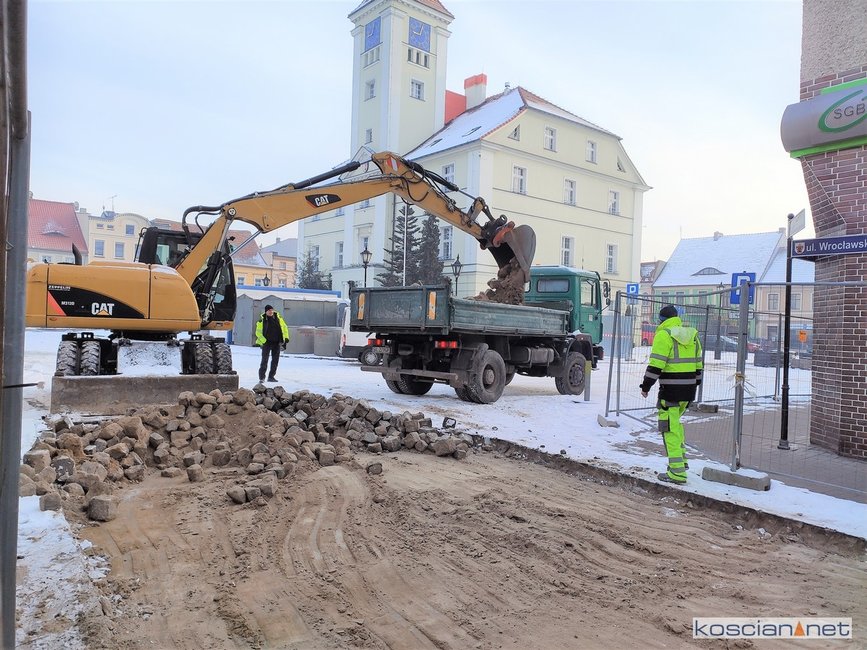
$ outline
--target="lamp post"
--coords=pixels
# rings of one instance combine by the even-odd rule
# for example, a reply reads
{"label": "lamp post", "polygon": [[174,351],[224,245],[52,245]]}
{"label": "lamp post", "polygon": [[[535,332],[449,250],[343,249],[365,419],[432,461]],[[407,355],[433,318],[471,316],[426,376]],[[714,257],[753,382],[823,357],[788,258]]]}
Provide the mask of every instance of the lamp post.
{"label": "lamp post", "polygon": [[458,287],[458,283],[459,277],[461,273],[462,265],[459,258],[459,253],[451,266],[455,279],[455,294],[457,297]]}
{"label": "lamp post", "polygon": [[263,279],[262,282],[265,287],[266,287],[270,286],[271,282],[270,278],[266,275]]}
{"label": "lamp post", "polygon": [[364,287],[367,288],[367,269],[372,257],[372,253],[366,247],[361,253],[362,262],[364,269]]}

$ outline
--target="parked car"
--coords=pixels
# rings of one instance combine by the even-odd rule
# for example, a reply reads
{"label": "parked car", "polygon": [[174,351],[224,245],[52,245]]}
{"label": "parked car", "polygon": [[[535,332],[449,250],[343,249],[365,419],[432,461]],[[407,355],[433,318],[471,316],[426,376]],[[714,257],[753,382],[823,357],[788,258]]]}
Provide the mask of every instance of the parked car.
{"label": "parked car", "polygon": [[[719,350],[723,352],[737,352],[738,349],[738,345],[736,340],[728,336],[721,336],[719,339]],[[712,334],[707,334],[703,342],[703,349],[708,352],[713,352],[717,350],[717,336]]]}
{"label": "parked car", "polygon": [[753,353],[760,349],[760,342],[755,339],[747,339],[747,350],[749,353]]}

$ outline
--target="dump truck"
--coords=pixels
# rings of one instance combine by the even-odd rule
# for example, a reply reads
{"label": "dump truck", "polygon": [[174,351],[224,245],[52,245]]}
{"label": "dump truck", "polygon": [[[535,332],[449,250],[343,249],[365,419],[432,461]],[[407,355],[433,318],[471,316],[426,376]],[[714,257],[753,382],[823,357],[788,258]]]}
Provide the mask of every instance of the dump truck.
{"label": "dump truck", "polygon": [[553,377],[557,391],[563,395],[579,395],[584,392],[587,366],[595,367],[603,356],[601,315],[604,301],[608,302],[609,285],[595,272],[556,266],[531,268],[523,306],[453,297],[448,284],[427,286],[355,288],[350,292],[351,330],[376,333],[370,340],[371,349],[382,357],[380,365],[362,365],[362,370],[382,373],[387,387],[397,394],[424,395],[437,383],[449,384],[461,400],[483,404],[495,403],[516,374],[537,377]]}

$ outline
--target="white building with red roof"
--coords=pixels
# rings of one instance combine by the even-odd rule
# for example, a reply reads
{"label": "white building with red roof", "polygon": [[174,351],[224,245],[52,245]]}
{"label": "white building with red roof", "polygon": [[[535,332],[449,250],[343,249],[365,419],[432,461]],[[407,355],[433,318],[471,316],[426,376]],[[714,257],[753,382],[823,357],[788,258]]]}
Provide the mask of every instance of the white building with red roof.
{"label": "white building with red roof", "polygon": [[88,259],[89,249],[78,219],[75,204],[71,203],[43,200],[30,198],[28,206],[28,262],[34,263],[45,262],[74,262],[73,245],[79,250],[85,263]]}
{"label": "white building with red roof", "polygon": [[[534,228],[537,236],[536,265],[560,264],[599,271],[615,291],[639,276],[644,193],[649,189],[617,135],[554,104],[523,87],[508,88],[489,97],[484,73],[466,79],[463,95],[445,89],[449,26],[455,17],[437,0],[366,0],[348,15],[353,24],[353,90],[350,156],[365,147],[374,151],[393,151],[418,162],[458,185],[464,193],[451,193],[460,207],[467,207],[475,195],[485,198],[494,214]],[[361,282],[363,271],[359,254],[366,246],[373,254],[369,278],[379,273],[402,202],[390,194],[305,220],[299,227],[299,257],[315,252],[320,268],[332,275],[332,288],[345,291],[350,281]],[[457,293],[462,296],[478,294],[497,270],[493,257],[471,237],[443,221],[440,226],[440,257],[447,271],[458,254],[463,265]]]}

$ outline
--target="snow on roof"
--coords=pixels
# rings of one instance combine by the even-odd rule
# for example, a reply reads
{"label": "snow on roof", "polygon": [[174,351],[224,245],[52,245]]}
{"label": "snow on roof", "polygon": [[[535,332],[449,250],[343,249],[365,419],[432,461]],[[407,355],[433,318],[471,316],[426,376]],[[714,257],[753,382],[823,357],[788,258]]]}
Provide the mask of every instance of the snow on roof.
{"label": "snow on roof", "polygon": [[433,154],[471,142],[479,140],[512,120],[522,112],[529,109],[537,110],[602,132],[614,137],[618,136],[553,104],[522,88],[518,87],[491,97],[481,104],[461,114],[406,155],[409,159]]}
{"label": "snow on roof", "polygon": [[[416,0],[420,4],[440,12],[448,16],[453,19],[454,15],[449,12],[439,0]],[[351,16],[364,7],[374,2],[376,0],[364,0],[348,15]]]}
{"label": "snow on roof", "polygon": [[298,240],[295,238],[291,238],[278,241],[273,244],[261,248],[261,253],[272,253],[282,257],[294,258],[297,257],[297,248]]}
{"label": "snow on roof", "polygon": [[[777,250],[773,260],[766,273],[760,278],[760,282],[771,283],[781,283],[785,282],[786,270],[786,252],[784,247]],[[792,282],[804,282],[811,283],[815,281],[815,264],[811,261],[796,258],[792,260]]]}
{"label": "snow on roof", "polygon": [[732,273],[749,272],[756,273],[757,280],[761,280],[765,274],[776,251],[783,244],[784,236],[780,231],[774,232],[685,239],[680,241],[657,279],[653,285],[655,289],[662,287],[697,286],[718,285],[721,281],[726,287],[731,284]]}

